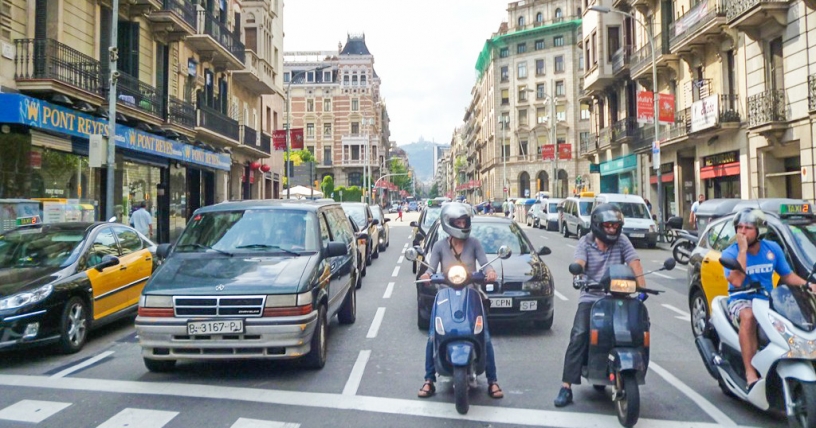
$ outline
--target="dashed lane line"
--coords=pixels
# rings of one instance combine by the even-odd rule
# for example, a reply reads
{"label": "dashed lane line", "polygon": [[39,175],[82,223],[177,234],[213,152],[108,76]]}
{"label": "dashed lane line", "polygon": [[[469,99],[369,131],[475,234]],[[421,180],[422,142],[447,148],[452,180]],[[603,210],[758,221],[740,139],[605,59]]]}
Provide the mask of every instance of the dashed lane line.
{"label": "dashed lane line", "polygon": [[387,286],[386,290],[383,296],[384,299],[387,299],[391,297],[395,283],[393,282],[389,282]]}
{"label": "dashed lane line", "polygon": [[404,257],[405,256],[401,255],[400,256],[398,259],[397,263],[400,264],[404,261]]}
{"label": "dashed lane line", "polygon": [[384,307],[378,307],[377,311],[367,334],[365,338],[376,338],[379,329],[383,319],[386,308]]}
{"label": "dashed lane line", "polygon": [[392,276],[393,277],[397,277],[400,269],[400,266],[396,266],[393,271]]}
{"label": "dashed lane line", "polygon": [[347,396],[349,395],[353,396],[356,395],[364,373],[366,366],[371,354],[371,350],[361,350],[343,390],[342,394]]}
{"label": "dashed lane line", "polygon": [[675,316],[675,318],[685,321],[691,321],[690,314],[669,304],[662,304],[662,306],[669,310],[678,314],[679,314],[679,316]]}
{"label": "dashed lane line", "polygon": [[554,291],[555,296],[558,298],[563,301],[567,301],[568,299],[566,296],[561,293],[557,291]]}

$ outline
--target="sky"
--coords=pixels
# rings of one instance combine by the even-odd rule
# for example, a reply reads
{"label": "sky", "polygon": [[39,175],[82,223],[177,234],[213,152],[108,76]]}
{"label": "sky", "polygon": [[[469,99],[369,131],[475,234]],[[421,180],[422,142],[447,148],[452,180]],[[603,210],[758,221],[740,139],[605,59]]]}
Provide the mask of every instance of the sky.
{"label": "sky", "polygon": [[284,51],[336,50],[339,42],[345,44],[348,33],[357,34],[364,33],[369,50],[374,56],[376,71],[381,80],[381,95],[385,98],[390,119],[391,140],[403,145],[418,141],[420,136],[427,140],[449,145],[455,128],[462,124],[465,111],[471,99],[470,92],[477,78],[475,64],[485,42],[507,17],[507,0],[285,0],[283,13],[284,35]]}

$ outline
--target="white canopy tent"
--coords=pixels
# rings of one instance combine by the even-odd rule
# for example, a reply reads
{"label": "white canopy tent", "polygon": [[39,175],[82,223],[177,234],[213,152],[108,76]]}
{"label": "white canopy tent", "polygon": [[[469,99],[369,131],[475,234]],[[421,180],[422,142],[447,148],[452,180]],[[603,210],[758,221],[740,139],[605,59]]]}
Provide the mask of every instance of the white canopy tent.
{"label": "white canopy tent", "polygon": [[[299,186],[293,186],[290,190],[289,188],[290,199],[302,199],[312,197],[312,196],[321,198],[323,197],[323,193],[316,189],[313,189],[309,187],[303,186],[297,185]],[[283,195],[287,194],[285,188],[282,192]]]}

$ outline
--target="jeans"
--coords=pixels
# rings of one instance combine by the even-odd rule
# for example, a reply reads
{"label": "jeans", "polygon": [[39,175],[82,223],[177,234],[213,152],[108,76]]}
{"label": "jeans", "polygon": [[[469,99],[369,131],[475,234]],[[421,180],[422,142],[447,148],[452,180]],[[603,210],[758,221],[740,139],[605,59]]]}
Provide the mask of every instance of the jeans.
{"label": "jeans", "polygon": [[[488,326],[486,322],[484,324],[485,350],[485,365],[486,363],[485,373],[488,383],[493,383],[497,381],[497,377],[495,361],[494,351],[488,330]],[[436,382],[436,373],[433,355],[433,339],[434,327],[432,322],[429,329],[429,337],[426,345],[425,366],[425,380]]]}
{"label": "jeans", "polygon": [[591,310],[594,302],[584,302],[579,304],[575,316],[570,336],[570,341],[566,351],[562,378],[562,382],[570,384],[581,384],[581,372],[587,358],[589,345],[589,327]]}

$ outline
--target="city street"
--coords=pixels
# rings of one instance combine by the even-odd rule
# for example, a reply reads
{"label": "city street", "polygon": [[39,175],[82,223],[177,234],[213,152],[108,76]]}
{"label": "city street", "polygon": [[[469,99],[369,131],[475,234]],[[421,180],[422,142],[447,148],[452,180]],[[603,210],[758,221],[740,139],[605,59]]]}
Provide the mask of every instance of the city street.
{"label": "city street", "polygon": [[[59,356],[41,348],[0,354],[0,427],[222,427],[226,428],[355,426],[360,427],[475,426],[619,427],[612,401],[588,385],[575,386],[575,404],[557,410],[552,404],[560,384],[562,364],[578,296],[567,270],[577,240],[538,229],[524,228],[536,247],[547,246],[554,252],[545,258],[556,279],[555,322],[551,331],[540,332],[527,325],[491,324],[500,384],[506,397],[496,401],[487,396],[485,378],[479,378],[479,388],[470,392],[471,408],[467,415],[456,414],[449,379],[440,379],[435,397],[420,400],[416,394],[422,383],[424,351],[427,334],[416,327],[416,292],[410,263],[403,254],[410,242],[410,221],[417,219],[419,213],[406,213],[400,223],[392,213],[390,246],[370,267],[357,296],[357,320],[350,326],[340,326],[336,319],[330,320],[328,362],[322,370],[307,370],[292,362],[243,361],[218,363],[180,362],[173,373],[151,373],[144,367],[132,320],[120,322],[95,332],[86,347],[77,355]],[[651,362],[646,384],[641,387],[641,418],[636,427],[786,426],[784,419],[754,410],[748,405],[725,396],[704,369],[693,342],[688,313],[686,268],[680,266],[671,272],[659,272],[648,276],[649,287],[667,291],[647,301],[651,317]],[[671,252],[659,249],[638,249],[646,271],[658,268]]]}

